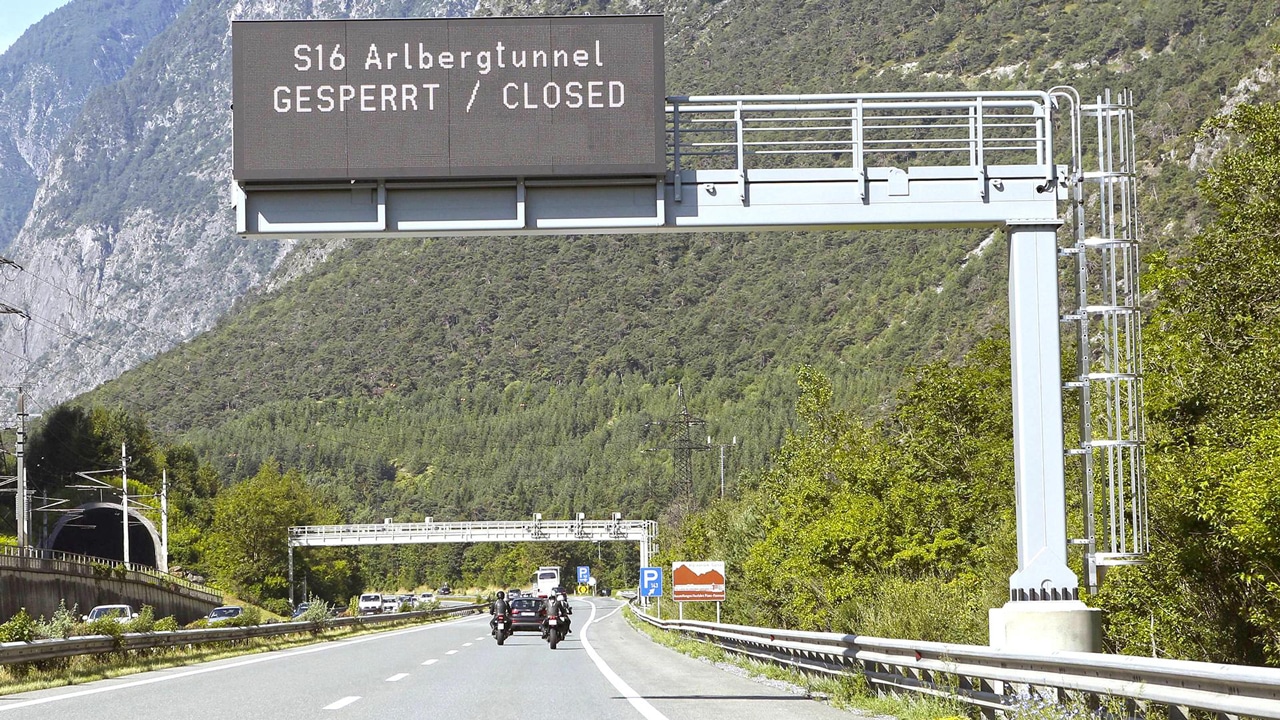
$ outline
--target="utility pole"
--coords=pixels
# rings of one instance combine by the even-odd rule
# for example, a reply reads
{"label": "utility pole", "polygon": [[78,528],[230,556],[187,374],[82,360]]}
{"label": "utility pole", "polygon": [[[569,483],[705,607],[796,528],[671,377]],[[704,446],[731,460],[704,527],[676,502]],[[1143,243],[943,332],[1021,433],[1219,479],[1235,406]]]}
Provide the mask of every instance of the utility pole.
{"label": "utility pole", "polygon": [[[21,551],[29,546],[28,530],[29,526],[29,516],[24,459],[25,431],[25,406],[22,388],[18,387],[18,410],[19,420],[16,447],[16,478],[15,520],[17,527],[18,546]],[[30,315],[23,310],[0,302],[0,314],[14,314],[30,321]],[[17,264],[0,257],[0,265],[12,265],[21,269]]]}
{"label": "utility pole", "polygon": [[127,569],[130,561],[129,528],[128,512],[127,467],[127,460],[125,444],[122,440],[121,449],[122,497],[123,537],[123,563]]}
{"label": "utility pole", "polygon": [[707,440],[708,447],[718,447],[719,451],[719,468],[720,490],[720,498],[723,500],[725,496],[725,458],[726,448],[732,447],[736,449],[738,437],[734,436],[730,444],[721,443],[717,445],[712,443],[712,438],[708,435]]}
{"label": "utility pole", "polygon": [[677,416],[664,420],[652,421],[649,425],[665,426],[669,428],[668,437],[670,441],[668,445],[651,448],[652,450],[665,449],[672,450],[678,484],[677,495],[689,502],[691,507],[694,499],[692,464],[692,452],[709,450],[711,446],[694,441],[693,429],[705,427],[707,420],[690,415],[686,405],[682,385],[677,383],[677,393],[680,410]]}
{"label": "utility pole", "polygon": [[29,529],[29,506],[27,494],[25,459],[25,420],[27,416],[25,409],[25,400],[23,389],[18,387],[18,424],[15,447],[16,465],[16,486],[15,515],[17,527],[17,540],[19,549],[23,550],[30,546]]}
{"label": "utility pole", "polygon": [[161,523],[162,527],[161,542],[161,557],[157,565],[158,569],[162,572],[168,572],[168,566],[167,566],[169,542],[168,541],[168,516],[167,469],[163,469],[162,474],[161,505]]}

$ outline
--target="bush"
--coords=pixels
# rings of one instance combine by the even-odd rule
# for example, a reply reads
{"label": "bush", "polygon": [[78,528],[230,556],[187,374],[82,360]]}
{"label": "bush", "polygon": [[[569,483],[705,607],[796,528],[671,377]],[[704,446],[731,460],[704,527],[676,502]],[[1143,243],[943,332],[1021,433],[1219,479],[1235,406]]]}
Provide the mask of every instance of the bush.
{"label": "bush", "polygon": [[69,611],[65,605],[65,600],[60,600],[59,606],[49,621],[45,622],[43,616],[36,625],[36,634],[38,638],[59,639],[69,638],[80,621],[77,615],[78,605],[74,605]]}
{"label": "bush", "polygon": [[179,625],[175,617],[171,615],[156,621],[154,628],[155,631],[164,632],[171,632],[179,629]]}
{"label": "bush", "polygon": [[291,613],[291,608],[287,600],[280,598],[272,598],[262,602],[262,607],[272,613],[288,617]]}
{"label": "bush", "polygon": [[36,623],[23,607],[8,621],[0,625],[0,642],[30,642],[36,638]]}
{"label": "bush", "polygon": [[332,606],[322,600],[312,600],[307,610],[302,613],[296,620],[317,623],[325,622],[333,616]]}
{"label": "bush", "polygon": [[78,634],[85,635],[102,635],[109,636],[119,641],[125,631],[125,625],[119,622],[116,618],[110,617],[103,617],[85,623],[81,626]]}
{"label": "bush", "polygon": [[137,616],[129,621],[125,626],[126,632],[139,633],[148,633],[154,631],[155,627],[154,609],[148,605],[143,605]]}

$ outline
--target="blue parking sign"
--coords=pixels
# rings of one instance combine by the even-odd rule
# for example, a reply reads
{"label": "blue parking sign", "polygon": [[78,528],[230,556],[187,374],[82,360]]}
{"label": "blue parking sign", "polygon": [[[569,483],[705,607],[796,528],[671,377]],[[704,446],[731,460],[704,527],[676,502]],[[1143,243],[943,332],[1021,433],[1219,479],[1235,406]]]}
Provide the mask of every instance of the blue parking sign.
{"label": "blue parking sign", "polygon": [[577,566],[577,583],[581,585],[588,584],[590,579],[590,571],[589,566]]}
{"label": "blue parking sign", "polygon": [[663,573],[661,567],[644,567],[640,569],[640,595],[643,597],[662,597],[662,591]]}

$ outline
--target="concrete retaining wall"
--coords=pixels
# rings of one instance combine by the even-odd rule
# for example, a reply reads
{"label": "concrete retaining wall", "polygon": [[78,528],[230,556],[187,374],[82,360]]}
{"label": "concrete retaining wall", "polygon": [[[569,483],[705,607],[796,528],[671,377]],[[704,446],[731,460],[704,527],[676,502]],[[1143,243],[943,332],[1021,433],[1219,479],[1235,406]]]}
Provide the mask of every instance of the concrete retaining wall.
{"label": "concrete retaining wall", "polygon": [[23,608],[33,617],[51,617],[63,600],[67,607],[78,606],[77,613],[82,615],[95,605],[125,603],[139,611],[143,605],[152,606],[156,619],[172,615],[183,625],[204,616],[223,601],[220,594],[157,573],[132,570],[115,563],[0,555],[0,621],[6,620]]}

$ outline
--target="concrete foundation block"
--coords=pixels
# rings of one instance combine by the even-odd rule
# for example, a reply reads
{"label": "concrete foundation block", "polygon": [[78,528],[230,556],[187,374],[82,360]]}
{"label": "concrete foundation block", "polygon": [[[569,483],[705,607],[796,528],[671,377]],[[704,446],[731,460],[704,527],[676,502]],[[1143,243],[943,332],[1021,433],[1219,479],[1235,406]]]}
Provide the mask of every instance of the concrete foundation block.
{"label": "concrete foundation block", "polygon": [[1066,601],[1012,601],[999,608],[989,610],[989,634],[991,647],[998,649],[1035,652],[1069,651],[1084,652],[1102,652],[1101,610],[1089,607],[1079,600]]}

